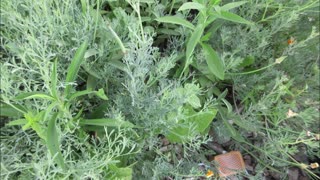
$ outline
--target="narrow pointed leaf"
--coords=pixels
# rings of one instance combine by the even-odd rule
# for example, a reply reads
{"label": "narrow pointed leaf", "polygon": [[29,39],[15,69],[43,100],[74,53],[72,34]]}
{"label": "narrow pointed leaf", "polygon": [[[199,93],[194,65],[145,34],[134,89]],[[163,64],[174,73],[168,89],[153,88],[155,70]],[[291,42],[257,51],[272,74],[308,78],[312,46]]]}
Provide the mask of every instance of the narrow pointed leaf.
{"label": "narrow pointed leaf", "polygon": [[210,46],[206,44],[202,44],[203,50],[204,50],[207,64],[210,71],[212,73],[217,77],[222,80],[224,79],[224,74],[225,76],[224,70],[224,66],[221,60],[216,52]]}
{"label": "narrow pointed leaf", "polygon": [[81,119],[79,122],[80,125],[90,125],[101,126],[118,127],[133,127],[135,126],[131,123],[127,121],[122,121],[114,119],[104,118],[100,119]]}
{"label": "narrow pointed leaf", "polygon": [[97,91],[88,90],[84,90],[82,91],[78,91],[71,95],[69,98],[70,101],[76,99],[78,97],[94,93]]}
{"label": "narrow pointed leaf", "polygon": [[234,22],[239,23],[245,24],[252,25],[253,23],[235,14],[225,11],[220,11],[220,13],[214,12],[213,14],[219,18]]}
{"label": "narrow pointed leaf", "polygon": [[63,156],[62,155],[60,151],[59,140],[59,136],[57,132],[56,122],[58,114],[59,113],[55,113],[50,120],[48,125],[47,136],[47,146],[52,156],[55,157],[55,160],[58,165],[63,169],[66,169]]}
{"label": "narrow pointed leaf", "polygon": [[45,99],[50,100],[54,100],[54,98],[48,94],[43,92],[26,92],[28,93],[23,93],[18,95],[18,96],[15,97],[16,100],[21,100],[34,98]]}
{"label": "narrow pointed leaf", "polygon": [[[84,59],[84,55],[86,51],[88,44],[88,43],[86,40],[77,50],[74,57],[71,62],[70,66],[69,66],[66,79],[66,83],[69,83],[74,82],[75,80],[81,65]],[[69,84],[66,87],[64,94],[67,96],[69,96],[72,86]]]}
{"label": "narrow pointed leaf", "polygon": [[187,2],[185,3],[177,10],[180,11],[194,9],[200,10],[205,9],[205,5],[204,7],[202,4],[195,2]]}
{"label": "narrow pointed leaf", "polygon": [[58,77],[57,72],[57,59],[55,59],[53,65],[51,77],[51,93],[52,93],[51,95],[56,98],[57,98],[57,75]]}
{"label": "narrow pointed leaf", "polygon": [[122,71],[126,72],[126,65],[123,63],[117,60],[112,60],[107,63],[114,67]]}
{"label": "narrow pointed leaf", "polygon": [[248,2],[246,1],[237,1],[239,2],[235,2],[229,3],[221,7],[221,10],[227,11],[240,6]]}
{"label": "narrow pointed leaf", "polygon": [[221,107],[219,109],[219,113],[223,122],[224,125],[229,132],[231,137],[237,141],[240,142],[245,142],[244,138],[241,135],[227,120],[226,117],[227,113],[226,115],[225,109],[224,111]]}
{"label": "narrow pointed leaf", "polygon": [[199,133],[203,133],[209,126],[211,122],[212,122],[215,117],[217,113],[217,110],[215,109],[209,109],[209,110],[204,112],[200,112],[195,115],[188,118],[188,121],[192,122],[196,125],[196,129]]}
{"label": "narrow pointed leaf", "polygon": [[104,89],[100,89],[97,91],[93,91],[89,89],[89,90],[78,91],[70,96],[69,99],[70,101],[76,99],[78,97],[90,94],[94,94],[104,100],[108,100],[108,98],[105,94],[103,90]]}
{"label": "narrow pointed leaf", "polygon": [[190,38],[187,44],[186,51],[186,58],[188,63],[189,61],[189,60],[191,57],[193,53],[195,48],[199,41],[203,33],[204,29],[202,25],[203,24],[199,24],[195,29]]}
{"label": "narrow pointed leaf", "polygon": [[12,104],[10,105],[2,103],[0,103],[0,116],[10,117],[13,118],[22,117],[23,115],[23,113],[21,112],[25,111],[24,107],[23,107],[20,105],[12,105]]}
{"label": "narrow pointed leaf", "polygon": [[26,119],[17,119],[19,120],[15,120],[8,122],[10,123],[5,124],[8,126],[20,125],[24,125],[28,123]]}
{"label": "narrow pointed leaf", "polygon": [[165,23],[169,23],[176,24],[184,26],[193,30],[195,28],[193,24],[192,24],[186,20],[182,18],[175,16],[166,16],[158,18],[157,17],[156,21]]}

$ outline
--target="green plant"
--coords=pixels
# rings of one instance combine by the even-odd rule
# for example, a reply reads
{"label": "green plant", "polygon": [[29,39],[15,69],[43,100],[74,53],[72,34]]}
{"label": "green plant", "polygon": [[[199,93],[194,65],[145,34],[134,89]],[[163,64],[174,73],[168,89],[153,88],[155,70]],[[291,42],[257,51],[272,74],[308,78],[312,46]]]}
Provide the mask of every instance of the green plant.
{"label": "green plant", "polygon": [[[193,21],[198,24],[195,26],[186,20],[176,16],[166,16],[158,18],[157,21],[161,22],[177,24],[182,25],[192,30],[188,39],[186,46],[186,51],[185,55],[186,59],[181,74],[183,74],[191,64],[197,69],[199,69],[204,75],[209,70],[211,74],[223,81],[225,72],[223,63],[218,55],[215,51],[210,45],[204,42],[208,41],[211,35],[215,31],[211,28],[216,28],[212,23],[217,19],[222,19],[239,23],[248,24],[253,24],[246,20],[235,14],[228,12],[229,10],[240,6],[247,2],[243,1],[237,2],[227,4],[221,7],[217,4],[221,1],[196,1],[192,2],[187,2],[182,5],[177,11],[182,11],[194,9],[198,10],[199,12],[195,17]],[[192,56],[195,49],[198,43],[200,43],[205,53],[206,61],[208,68],[209,69],[203,68],[200,69],[200,65],[196,62],[192,63]],[[208,31],[204,32],[207,27]]]}
{"label": "green plant", "polygon": [[1,142],[1,178],[6,179],[165,179],[178,179],[204,177],[207,169],[215,170],[216,164],[206,158],[218,153],[211,145],[216,142],[226,150],[238,150],[252,159],[250,174],[239,174],[239,176],[254,179],[268,178],[268,173],[279,179],[286,179],[291,168],[300,168],[311,178],[317,178],[318,169],[311,169],[309,164],[319,158],[317,135],[319,131],[316,127],[318,117],[319,91],[318,23],[318,2],[313,0],[300,2],[290,1],[277,2],[261,0],[250,1],[224,2],[213,0],[176,1],[122,0],[39,1],[27,0],[22,2],[3,0],[1,4],[1,101],[0,105],[2,125],[0,134]]}

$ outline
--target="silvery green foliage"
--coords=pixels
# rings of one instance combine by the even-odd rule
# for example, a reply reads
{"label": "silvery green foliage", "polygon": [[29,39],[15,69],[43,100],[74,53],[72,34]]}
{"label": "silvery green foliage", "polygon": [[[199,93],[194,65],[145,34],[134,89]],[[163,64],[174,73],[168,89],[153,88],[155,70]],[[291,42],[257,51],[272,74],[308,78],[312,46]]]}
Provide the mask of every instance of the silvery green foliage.
{"label": "silvery green foliage", "polygon": [[199,86],[192,83],[182,86],[179,81],[171,80],[167,77],[170,69],[174,67],[175,63],[174,59],[175,55],[171,54],[164,57],[160,57],[160,53],[157,48],[152,47],[152,36],[146,36],[144,42],[137,33],[131,36],[131,43],[128,47],[128,51],[123,60],[126,66],[125,71],[125,76],[123,79],[123,87],[125,90],[120,93],[115,94],[114,100],[117,108],[130,120],[140,126],[145,127],[145,131],[152,134],[168,134],[169,128],[177,123],[179,119],[184,119],[185,117],[183,110],[184,105],[189,104],[198,108],[200,107],[200,102],[197,102],[197,96],[201,93]]}
{"label": "silvery green foliage", "polygon": [[[80,46],[83,41],[88,40],[90,43],[84,66],[85,71],[91,72],[95,68],[95,75],[101,78],[113,72],[112,69],[107,67],[106,60],[114,54],[113,50],[116,44],[110,33],[107,29],[106,23],[100,18],[96,18],[96,11],[88,8],[84,14],[81,10],[80,4],[75,1],[68,0],[66,1],[37,1],[31,0],[23,1],[9,1],[5,0],[1,2],[1,22],[3,31],[1,31],[1,44],[6,53],[13,56],[2,59],[1,64],[4,72],[15,72],[9,76],[4,73],[4,77],[1,77],[6,86],[2,86],[3,92],[11,97],[15,95],[11,93],[20,93],[18,89],[24,88],[21,92],[43,91],[47,91],[50,83],[50,73],[53,60],[57,58],[59,67],[58,70],[60,83],[58,84],[60,88],[66,87],[63,81],[65,77],[67,67],[68,67],[76,49]],[[120,23],[116,20],[107,22],[118,32],[122,28]],[[31,81],[25,82],[28,78]]]}
{"label": "silvery green foliage", "polygon": [[[275,157],[281,157],[281,159],[289,159],[288,154],[292,155],[300,151],[297,139],[305,141],[303,146],[310,150],[305,152],[307,157],[311,159],[319,155],[319,144],[317,145],[306,136],[306,129],[313,132],[319,132],[314,127],[318,124],[319,112],[316,108],[310,107],[311,103],[319,104],[319,95],[311,93],[319,89],[319,76],[319,42],[318,35],[319,29],[311,26],[320,24],[314,18],[318,19],[318,14],[311,12],[318,7],[310,8],[310,12],[302,12],[303,7],[312,7],[318,4],[316,1],[305,1],[301,2],[293,1],[281,4],[269,4],[267,10],[264,1],[254,1],[260,5],[252,6],[248,4],[234,10],[241,16],[256,22],[254,27],[246,28],[238,25],[226,24],[219,30],[219,34],[215,36],[219,43],[212,41],[215,47],[219,48],[227,68],[231,72],[242,72],[260,68],[272,63],[281,56],[288,56],[287,59],[280,64],[261,72],[247,75],[232,76],[234,93],[233,91],[234,104],[237,112],[230,116],[235,119],[235,123],[239,128],[239,132],[246,136],[245,133],[252,132],[255,136],[253,141],[258,140],[260,143],[253,144],[260,149],[259,158],[262,162],[270,164],[274,167],[279,167],[278,170],[282,172],[281,176],[285,177],[288,164],[278,159],[275,162]],[[239,68],[239,64],[248,56],[253,56],[256,62],[245,68]],[[300,115],[288,118],[287,115],[289,108]],[[288,39],[292,37],[296,38],[294,44],[288,44]],[[219,123],[216,123],[215,129],[221,129]],[[220,137],[226,137],[222,130],[218,132],[222,132]],[[310,101],[310,96],[318,100]],[[292,11],[285,11],[284,8],[290,8]],[[264,10],[266,10],[265,18],[263,18]],[[314,21],[313,25],[307,21]]]}
{"label": "silvery green foliage", "polygon": [[[85,64],[79,75],[83,77],[83,72],[99,67],[95,74],[103,76],[113,73],[114,68],[107,68],[105,60],[101,57],[107,57],[116,44],[107,30],[105,23],[101,22],[96,26],[96,21],[89,8],[85,14],[81,10],[80,5],[75,1],[36,1],[32,0],[22,1],[6,1],[1,1],[1,48],[5,54],[1,61],[1,102],[19,104],[33,112],[38,112],[47,108],[49,103],[45,100],[34,99],[22,101],[15,101],[14,97],[22,93],[39,91],[48,93],[51,82],[50,78],[54,58],[58,60],[58,90],[62,90],[65,86],[64,80],[67,69],[76,50],[85,39],[91,41]],[[65,176],[74,179],[83,179],[87,178],[100,179],[109,175],[108,165],[117,163],[116,158],[135,152],[135,146],[122,130],[117,131],[105,130],[105,136],[100,138],[100,143],[90,144],[90,137],[78,126],[71,130],[66,124],[67,118],[61,117],[57,125],[62,129],[58,132],[62,140],[61,145],[62,153],[66,163],[71,169],[65,172],[55,165],[53,158],[48,152],[44,142],[31,130],[23,130],[10,127],[1,127],[1,153],[6,154],[1,157],[1,179],[32,179],[36,177],[40,179],[60,179]],[[72,106],[69,113],[75,116],[78,111],[79,102],[75,102]],[[110,21],[112,27],[119,31],[120,27],[116,21]],[[85,99],[83,104],[90,105],[89,99]],[[46,125],[46,120],[40,123]],[[96,37],[93,37],[96,32]]]}
{"label": "silvery green foliage", "polygon": [[[5,139],[1,145],[1,149],[6,155],[2,157],[1,174],[4,179],[16,178],[27,179],[37,177],[45,179],[59,179],[65,177],[73,179],[83,179],[87,178],[100,179],[112,175],[108,166],[116,164],[121,157],[130,155],[136,152],[138,148],[150,148],[154,151],[158,148],[157,135],[168,133],[173,126],[181,119],[186,117],[183,107],[189,105],[201,110],[201,105],[197,96],[201,93],[200,87],[194,82],[183,85],[181,80],[171,78],[170,71],[176,64],[177,51],[168,51],[162,53],[152,44],[155,34],[152,30],[142,33],[135,13],[128,13],[121,9],[114,9],[113,14],[116,18],[97,17],[95,10],[88,8],[84,14],[81,10],[80,5],[74,1],[37,1],[29,0],[22,2],[1,0],[2,9],[1,13],[2,21],[5,31],[1,31],[2,39],[2,46],[7,56],[1,60],[1,81],[6,86],[1,86],[1,99],[7,103],[19,103],[31,111],[38,112],[46,109],[50,105],[48,101],[34,99],[17,102],[12,98],[23,92],[33,92],[37,91],[48,92],[51,84],[52,63],[57,57],[58,63],[58,91],[63,90],[66,85],[64,81],[67,69],[76,50],[85,39],[89,40],[89,47],[85,55],[86,60],[80,71],[78,81],[73,83],[75,87],[86,80],[88,74],[97,78],[97,87],[105,88],[110,100],[104,111],[106,117],[130,121],[142,129],[136,132],[144,139],[133,144],[132,133],[123,130],[113,131],[106,129],[102,131],[105,136],[99,138],[97,143],[85,133],[75,121],[71,130],[69,126],[69,117],[60,117],[57,123],[59,137],[61,144],[62,154],[69,169],[66,173],[55,165],[53,158],[45,147],[43,141],[31,130],[25,131],[8,127],[3,127],[1,136]],[[100,102],[89,97],[80,100],[73,103],[68,113],[74,117],[83,105],[90,114]],[[200,148],[200,143],[207,141],[198,134],[191,134],[187,139],[190,145],[188,150]],[[119,54],[119,47],[108,29],[108,24],[117,33],[127,50],[123,58]],[[125,67],[120,69],[111,65],[110,61],[116,61],[122,63]],[[163,8],[160,4],[156,8],[156,16],[162,14]],[[16,140],[21,133],[25,133],[20,141]],[[144,156],[133,159],[136,160],[145,160]],[[181,44],[173,46],[182,48]],[[40,122],[45,126],[47,122]]]}
{"label": "silvery green foliage", "polygon": [[107,177],[110,173],[108,170],[108,165],[117,163],[117,158],[134,153],[136,153],[135,146],[133,142],[125,136],[126,133],[123,129],[118,131],[105,129],[106,135],[102,137],[96,142],[87,135],[83,139],[72,135],[66,136],[65,142],[62,149],[65,160],[69,167],[68,171],[64,171],[55,165],[53,158],[47,152],[47,150],[36,134],[30,131],[25,132],[17,129],[3,127],[5,128],[1,128],[1,153],[3,153],[1,157],[1,179],[11,179],[15,178],[24,179],[28,179],[36,177],[39,179],[56,179],[62,178],[83,179],[88,178],[99,179]]}

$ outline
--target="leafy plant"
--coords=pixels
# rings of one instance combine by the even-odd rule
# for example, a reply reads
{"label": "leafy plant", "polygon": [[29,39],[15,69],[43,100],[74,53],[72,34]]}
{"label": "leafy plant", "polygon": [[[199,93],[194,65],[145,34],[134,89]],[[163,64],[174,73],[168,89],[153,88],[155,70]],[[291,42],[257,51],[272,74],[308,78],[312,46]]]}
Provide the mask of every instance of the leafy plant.
{"label": "leafy plant", "polygon": [[56,0],[38,1],[30,0],[20,1],[2,0],[1,5],[1,88],[0,106],[1,114],[1,179],[172,179],[203,178],[208,171],[218,174],[217,165],[211,160],[213,155],[226,151],[239,150],[246,159],[248,174],[238,174],[239,178],[245,177],[253,179],[287,179],[295,171],[301,179],[305,175],[312,179],[318,178],[319,169],[312,169],[311,163],[316,162],[319,157],[319,130],[316,126],[319,112],[319,42],[317,38],[319,34],[318,2],[313,0],[307,1],[246,1],[192,0],[157,1],[143,0],[98,0],[64,1]]}
{"label": "leafy plant", "polygon": [[222,19],[239,23],[248,24],[253,24],[246,20],[235,14],[228,12],[228,10],[235,8],[245,3],[244,1],[240,2],[236,2],[227,4],[221,7],[218,5],[219,1],[196,1],[192,2],[187,2],[182,5],[177,11],[182,11],[194,9],[200,12],[195,16],[196,18],[192,21],[197,22],[197,25],[195,26],[186,20],[175,16],[166,16],[158,18],[157,21],[167,23],[171,23],[181,25],[191,29],[192,31],[186,45],[186,54],[185,52],[186,59],[184,67],[182,73],[186,71],[189,65],[193,64],[195,68],[199,69],[196,63],[192,63],[192,56],[197,45],[200,43],[206,55],[206,60],[210,73],[222,80],[224,79],[224,68],[223,63],[220,58],[215,51],[210,45],[205,43],[205,42],[210,36],[213,32],[211,31],[206,32],[205,35],[203,35],[206,28],[210,28],[212,23],[217,19]]}

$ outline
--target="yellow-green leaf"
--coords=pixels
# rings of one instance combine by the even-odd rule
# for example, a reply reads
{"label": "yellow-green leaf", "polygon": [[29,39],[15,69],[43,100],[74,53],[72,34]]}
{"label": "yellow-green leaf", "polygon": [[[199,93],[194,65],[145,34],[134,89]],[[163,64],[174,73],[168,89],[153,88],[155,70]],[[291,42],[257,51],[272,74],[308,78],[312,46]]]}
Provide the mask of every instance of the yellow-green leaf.
{"label": "yellow-green leaf", "polygon": [[27,124],[27,120],[25,119],[17,119],[19,120],[15,120],[8,122],[10,123],[5,124],[8,126],[20,125],[24,125]]}

